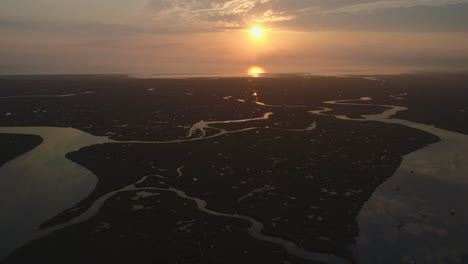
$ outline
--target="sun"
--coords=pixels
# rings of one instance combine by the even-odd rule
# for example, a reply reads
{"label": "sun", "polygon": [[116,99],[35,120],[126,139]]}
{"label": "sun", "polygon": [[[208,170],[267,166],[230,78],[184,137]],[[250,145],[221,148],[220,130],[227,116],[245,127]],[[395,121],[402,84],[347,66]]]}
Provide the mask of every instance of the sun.
{"label": "sun", "polygon": [[265,30],[259,27],[255,27],[250,30],[249,30],[254,37],[257,38],[261,38],[263,35],[264,31]]}

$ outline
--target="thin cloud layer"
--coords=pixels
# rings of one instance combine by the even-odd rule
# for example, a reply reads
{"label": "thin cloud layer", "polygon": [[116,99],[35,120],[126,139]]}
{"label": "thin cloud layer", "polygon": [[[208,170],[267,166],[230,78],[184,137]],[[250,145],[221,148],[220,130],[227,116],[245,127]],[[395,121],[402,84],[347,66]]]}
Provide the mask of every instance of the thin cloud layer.
{"label": "thin cloud layer", "polygon": [[[0,73],[45,73],[200,72],[241,72],[251,65],[261,65],[272,71],[280,72],[303,71],[308,72],[312,69],[336,69],[345,65],[349,69],[360,67],[380,67],[387,66],[408,68],[430,66],[445,68],[466,68],[468,57],[468,0],[98,0],[0,0],[0,34],[4,36],[0,42]],[[258,25],[267,29],[264,38],[253,40],[246,30]]]}
{"label": "thin cloud layer", "polygon": [[[425,23],[431,20],[438,20],[446,18],[454,23],[444,23],[443,30],[449,30],[453,26],[452,31],[464,31],[468,30],[467,16],[459,12],[460,8],[465,10],[468,5],[468,0],[287,0],[204,0],[200,1],[182,0],[146,0],[144,12],[151,13],[156,24],[174,27],[181,26],[189,26],[193,28],[217,28],[221,27],[234,28],[241,28],[250,26],[254,24],[267,24],[274,27],[281,28],[286,26],[291,29],[302,30],[374,30],[396,30],[394,21],[389,21],[388,17],[393,15],[397,12],[401,12],[402,20],[408,23],[404,25],[397,24],[403,31],[414,30],[430,31],[432,29],[439,30],[440,28],[429,23],[426,28],[422,27],[421,19]],[[425,17],[421,17],[421,10],[428,13]]]}
{"label": "thin cloud layer", "polygon": [[91,29],[102,29],[104,33],[107,28],[113,31],[158,33],[169,34],[217,31],[228,29],[241,29],[258,24],[280,29],[303,31],[326,30],[411,31],[468,31],[468,0],[142,0],[138,1],[120,0],[83,1],[65,0],[17,0],[0,3],[0,28],[18,28],[40,30],[54,30],[70,28]]}

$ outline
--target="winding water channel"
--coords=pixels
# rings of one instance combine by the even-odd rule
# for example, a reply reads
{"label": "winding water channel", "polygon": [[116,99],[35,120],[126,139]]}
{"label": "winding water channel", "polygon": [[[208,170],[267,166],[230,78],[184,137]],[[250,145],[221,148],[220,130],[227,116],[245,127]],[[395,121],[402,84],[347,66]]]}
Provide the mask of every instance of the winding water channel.
{"label": "winding water channel", "polygon": [[[67,153],[79,150],[84,147],[99,144],[166,144],[179,143],[209,139],[227,134],[238,133],[259,128],[251,127],[235,130],[226,130],[212,126],[218,124],[242,123],[267,119],[274,113],[268,112],[260,117],[236,120],[216,121],[201,121],[194,124],[189,130],[187,136],[181,139],[162,141],[115,141],[105,137],[97,137],[73,128],[41,127],[0,127],[0,133],[40,135],[44,140],[40,146],[0,167],[0,216],[0,231],[3,235],[0,239],[0,259],[4,258],[13,250],[31,239],[48,234],[63,227],[82,222],[95,215],[104,202],[115,194],[124,191],[148,190],[171,191],[183,198],[195,201],[199,209],[204,212],[216,216],[221,216],[245,220],[251,223],[249,230],[250,235],[258,239],[281,245],[290,253],[306,259],[321,260],[333,263],[347,263],[343,259],[330,255],[306,251],[290,241],[262,234],[263,223],[247,216],[217,212],[206,208],[206,202],[195,197],[190,197],[180,190],[155,188],[136,188],[134,184],[102,196],[84,213],[64,224],[57,225],[44,230],[37,230],[38,226],[51,217],[70,207],[88,195],[94,188],[97,182],[97,177],[90,171],[76,164],[65,157]],[[280,129],[286,131],[298,132],[314,130],[316,126],[315,122],[303,129]],[[208,130],[216,130],[215,134],[207,135]],[[182,174],[181,167],[177,169],[180,178]],[[140,182],[144,181],[149,176],[145,176]]]}
{"label": "winding water channel", "polygon": [[[341,120],[374,121],[404,125],[430,133],[440,137],[441,141],[409,154],[405,156],[401,165],[394,175],[377,189],[361,211],[358,218],[360,230],[357,246],[362,263],[461,263],[462,254],[468,254],[464,241],[468,230],[468,213],[466,209],[468,184],[468,136],[426,125],[390,117],[407,108],[397,106],[381,105],[389,109],[380,114],[363,116],[363,119],[352,119],[345,116],[332,115]],[[65,158],[66,154],[84,147],[97,144],[122,143],[166,144],[208,139],[231,133],[238,133],[259,128],[249,127],[232,131],[216,128],[216,124],[236,123],[267,119],[273,114],[269,112],[260,117],[238,120],[198,122],[190,128],[185,138],[167,141],[113,141],[106,137],[97,137],[72,128],[40,127],[0,127],[0,133],[40,135],[44,141],[40,146],[0,167],[0,234],[0,259],[33,236],[43,235],[70,225],[85,221],[97,213],[103,202],[118,192],[126,191],[147,190],[170,191],[183,198],[194,201],[197,205],[198,209],[208,214],[245,220],[251,223],[249,230],[250,235],[255,238],[284,246],[289,253],[305,259],[320,260],[330,263],[346,263],[342,259],[329,255],[306,251],[290,241],[262,234],[263,224],[248,216],[229,214],[213,211],[206,208],[207,202],[188,195],[183,190],[146,187],[137,188],[136,183],[101,197],[86,211],[81,215],[67,223],[36,232],[39,224],[75,204],[90,193],[96,185],[97,178],[93,173]],[[328,101],[323,103],[330,105],[346,105],[358,107],[362,105],[355,101],[370,100],[370,97],[357,100]],[[309,112],[314,115],[329,115],[330,107]],[[316,128],[318,124],[314,123],[304,129],[282,129],[293,132],[308,131]],[[208,130],[217,132],[208,136]],[[182,176],[182,167],[176,171]],[[261,102],[257,105],[270,106]]]}

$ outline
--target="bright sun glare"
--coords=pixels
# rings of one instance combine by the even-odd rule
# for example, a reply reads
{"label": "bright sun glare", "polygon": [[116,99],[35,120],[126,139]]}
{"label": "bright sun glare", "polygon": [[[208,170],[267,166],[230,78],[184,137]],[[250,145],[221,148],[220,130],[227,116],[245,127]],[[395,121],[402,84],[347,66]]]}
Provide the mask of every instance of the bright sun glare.
{"label": "bright sun glare", "polygon": [[250,31],[252,35],[256,38],[259,38],[263,36],[264,30],[262,28],[258,27],[255,27],[250,30]]}
{"label": "bright sun glare", "polygon": [[261,75],[261,74],[265,72],[264,71],[262,68],[254,66],[249,69],[249,75],[254,76],[252,77],[257,77]]}

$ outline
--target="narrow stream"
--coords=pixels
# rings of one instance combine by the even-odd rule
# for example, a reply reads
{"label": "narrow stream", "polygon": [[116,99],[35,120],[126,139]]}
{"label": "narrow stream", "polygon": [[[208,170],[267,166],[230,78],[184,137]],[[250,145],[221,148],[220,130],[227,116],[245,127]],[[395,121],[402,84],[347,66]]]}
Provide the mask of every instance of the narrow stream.
{"label": "narrow stream", "polygon": [[[396,113],[408,109],[404,107],[387,105],[374,105],[390,108],[381,114],[361,116],[365,119],[353,119],[338,115],[332,115],[339,119],[361,121],[375,121],[403,125],[427,132],[439,137],[441,141],[404,156],[402,163],[393,176],[387,181],[376,189],[370,200],[364,205],[357,219],[359,224],[360,230],[357,246],[362,263],[435,263],[468,263],[468,250],[466,239],[468,232],[468,213],[466,209],[468,202],[468,136],[461,134],[437,128],[433,126],[392,118]],[[350,100],[328,101],[323,103],[331,105],[339,105],[362,106],[355,101],[368,101],[372,98],[362,98],[358,100]],[[314,114],[329,115],[330,107],[310,112]]]}
{"label": "narrow stream", "polygon": [[91,94],[96,93],[93,91],[86,91],[88,92],[76,93],[65,94],[47,95],[30,95],[12,96],[6,96],[0,97],[0,99],[20,98],[58,98],[69,97],[74,96]]}
{"label": "narrow stream", "polygon": [[[319,253],[308,251],[291,241],[278,237],[271,236],[263,234],[264,224],[254,218],[236,213],[232,214],[215,211],[207,208],[207,202],[201,199],[187,195],[184,191],[173,188],[139,187],[135,186],[144,182],[150,177],[162,177],[158,175],[149,175],[142,178],[142,179],[135,183],[118,190],[105,194],[94,202],[85,212],[66,223],[54,226],[40,231],[35,234],[36,237],[41,237],[71,225],[77,224],[85,221],[97,214],[103,205],[108,199],[121,192],[146,191],[150,190],[159,191],[166,191],[173,192],[182,198],[190,200],[195,202],[199,210],[207,214],[214,216],[238,219],[249,222],[251,225],[248,229],[249,233],[253,238],[264,241],[283,246],[288,253],[297,257],[307,260],[319,261],[332,264],[346,264],[348,261],[339,257],[327,254]],[[176,170],[180,173],[180,168]]]}

